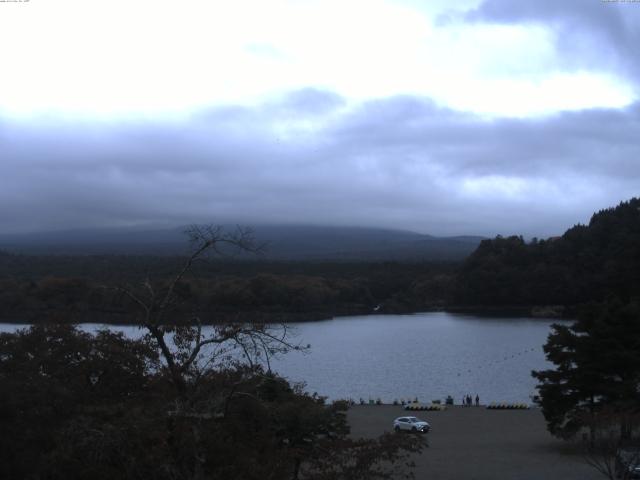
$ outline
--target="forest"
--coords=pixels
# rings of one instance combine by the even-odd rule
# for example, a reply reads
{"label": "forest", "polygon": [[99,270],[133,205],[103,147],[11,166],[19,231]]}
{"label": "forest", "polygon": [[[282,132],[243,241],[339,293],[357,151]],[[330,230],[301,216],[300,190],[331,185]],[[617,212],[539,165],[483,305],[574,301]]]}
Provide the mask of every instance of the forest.
{"label": "forest", "polygon": [[[398,313],[442,308],[447,301],[456,264],[449,262],[426,262],[412,263],[390,262],[268,262],[257,260],[228,260],[204,259],[196,265],[192,276],[182,281],[179,287],[181,298],[189,308],[181,313],[189,316],[195,305],[205,323],[255,318],[274,321],[315,320],[340,315],[371,313],[375,307],[379,312]],[[0,306],[3,321],[37,323],[54,321],[77,322],[130,323],[136,321],[128,315],[129,306],[116,287],[138,283],[148,278],[164,279],[180,265],[182,257],[128,256],[38,256],[6,254],[0,255]]]}
{"label": "forest", "polygon": [[[588,225],[576,225],[557,238],[525,240],[522,236],[498,237],[483,241],[465,261],[373,261],[277,261],[261,259],[259,255],[241,259],[204,258],[194,267],[192,276],[181,281],[178,290],[184,303],[189,309],[175,314],[190,315],[195,305],[205,324],[250,318],[260,318],[266,321],[306,321],[351,314],[384,313],[402,313],[440,309],[456,310],[517,309],[527,312],[536,307],[559,306],[565,317],[574,315],[578,306],[591,301],[600,301],[612,296],[628,301],[640,291],[640,199],[634,198],[617,206],[594,213]],[[79,322],[132,323],[129,306],[116,287],[138,283],[148,278],[164,279],[184,260],[178,256],[131,255],[30,255],[1,252],[0,260],[0,309],[3,321],[33,323],[56,321]]]}
{"label": "forest", "polygon": [[[640,283],[640,202],[637,198],[594,214],[588,225],[576,225],[559,238],[525,241],[521,236],[485,240],[465,262],[315,262],[219,261],[204,254],[225,242],[252,251],[250,231],[235,236],[214,228],[194,227],[190,234],[196,246],[190,257],[122,256],[35,256],[1,253],[0,309],[7,320],[33,324],[13,334],[0,334],[0,391],[12,394],[0,396],[1,457],[0,478],[89,478],[158,479],[203,478],[386,479],[400,472],[410,478],[411,455],[426,447],[418,437],[386,434],[372,440],[352,440],[345,417],[348,402],[325,403],[325,399],[275,375],[263,361],[271,356],[307,348],[288,339],[286,321],[309,320],[340,314],[412,311],[430,309],[531,307],[537,305],[560,305],[577,316],[573,326],[555,325],[544,350],[556,368],[532,373],[540,381],[541,405],[549,431],[560,438],[572,438],[586,428],[590,433],[590,456],[609,460],[621,444],[637,437],[638,374],[640,367],[638,336],[638,295]],[[139,340],[106,330],[88,333],[71,324],[90,321],[138,324],[145,334]],[[214,324],[206,336],[200,326]],[[612,445],[612,428],[619,433]]]}
{"label": "forest", "polygon": [[453,296],[453,304],[486,306],[510,306],[559,305],[571,308],[592,301],[602,301],[612,296],[627,301],[640,293],[640,199],[634,198],[615,207],[594,213],[588,225],[577,225],[567,230],[562,236],[541,240],[535,238],[528,242],[520,236],[502,237],[483,241],[457,271]]}
{"label": "forest", "polygon": [[[306,393],[303,384],[292,384],[270,371],[269,357],[309,347],[295,343],[288,335],[286,326],[269,325],[255,318],[219,324],[203,333],[197,302],[193,303],[185,282],[198,259],[221,244],[232,243],[250,252],[252,239],[244,232],[237,236],[212,228],[195,227],[190,236],[196,247],[172,275],[155,279],[145,278],[140,284],[108,287],[128,301],[120,305],[145,333],[140,339],[130,339],[106,329],[91,334],[69,324],[69,319],[57,318],[10,333],[0,333],[0,392],[11,392],[0,396],[0,478],[66,479],[199,479],[212,478],[239,479],[388,479],[394,474],[410,475],[409,456],[425,447],[420,437],[386,434],[374,439],[351,439],[345,413],[349,402],[325,403],[325,397]],[[87,290],[84,284],[65,283],[73,302]]]}

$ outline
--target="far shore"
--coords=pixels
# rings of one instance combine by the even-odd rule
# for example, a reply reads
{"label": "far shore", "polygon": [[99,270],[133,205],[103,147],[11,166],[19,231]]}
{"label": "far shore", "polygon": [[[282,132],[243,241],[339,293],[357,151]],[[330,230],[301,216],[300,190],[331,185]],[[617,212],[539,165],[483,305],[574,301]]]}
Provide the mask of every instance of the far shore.
{"label": "far shore", "polygon": [[[399,308],[382,308],[376,311],[369,308],[357,308],[331,311],[295,312],[262,312],[258,311],[216,312],[202,315],[202,325],[212,325],[236,322],[258,321],[265,323],[298,323],[323,321],[354,316],[375,315],[409,315],[434,312],[441,312],[470,315],[481,317],[521,317],[565,320],[570,318],[568,314],[573,313],[573,309],[560,306],[438,306],[414,310]],[[42,319],[37,312],[29,312],[24,318],[0,318],[0,324],[19,324],[24,325],[62,323],[76,324],[87,323],[92,323],[119,326],[135,326],[140,324],[134,321],[123,321],[124,313],[118,312],[99,312],[84,316],[80,313],[74,312],[68,315],[61,314],[51,318]]]}

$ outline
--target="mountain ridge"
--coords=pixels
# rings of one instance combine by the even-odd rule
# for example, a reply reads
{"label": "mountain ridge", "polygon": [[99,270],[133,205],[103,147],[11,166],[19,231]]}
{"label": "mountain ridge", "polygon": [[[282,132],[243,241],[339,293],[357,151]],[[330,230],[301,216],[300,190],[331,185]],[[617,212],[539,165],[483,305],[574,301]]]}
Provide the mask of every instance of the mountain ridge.
{"label": "mountain ridge", "polygon": [[[370,227],[348,227],[301,225],[257,225],[252,228],[257,242],[266,244],[265,258],[275,260],[461,260],[471,253],[485,237],[475,236],[461,236],[441,237],[409,231]],[[183,233],[186,227],[145,229],[117,228],[81,229],[19,234],[0,235],[0,249],[13,253],[36,254],[132,254],[171,255],[187,253],[188,239]],[[226,226],[227,231],[231,231],[236,227]]]}

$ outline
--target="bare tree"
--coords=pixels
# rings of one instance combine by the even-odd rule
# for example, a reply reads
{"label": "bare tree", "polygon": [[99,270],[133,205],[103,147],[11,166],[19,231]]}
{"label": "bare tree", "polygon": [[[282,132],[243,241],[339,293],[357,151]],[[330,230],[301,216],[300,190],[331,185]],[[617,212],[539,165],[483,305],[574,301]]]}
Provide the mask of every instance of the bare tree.
{"label": "bare tree", "polygon": [[178,292],[181,284],[191,274],[196,263],[209,255],[224,256],[240,253],[260,253],[263,247],[257,244],[250,229],[238,227],[232,232],[225,231],[224,227],[209,225],[205,226],[193,225],[185,231],[190,243],[190,251],[182,265],[173,276],[153,282],[148,276],[140,285],[125,285],[115,287],[132,301],[141,315],[140,324],[147,332],[147,339],[159,350],[165,368],[177,393],[169,415],[168,425],[171,432],[177,432],[177,424],[187,420],[191,431],[190,476],[195,479],[205,478],[204,473],[208,455],[203,438],[206,434],[206,429],[201,422],[219,417],[225,419],[232,397],[252,395],[236,387],[244,383],[242,376],[237,385],[226,391],[211,392],[205,385],[205,392],[199,392],[199,383],[215,370],[217,361],[229,367],[229,362],[248,365],[252,376],[261,376],[261,369],[252,368],[266,361],[266,370],[271,371],[270,359],[275,355],[302,348],[289,340],[289,331],[286,325],[270,325],[246,320],[213,325],[204,331],[201,317],[196,310],[186,318],[175,313],[182,301]]}
{"label": "bare tree", "polygon": [[636,427],[640,421],[640,414],[636,409],[617,409],[613,407],[607,407],[591,415],[584,421],[590,432],[587,438],[583,439],[583,457],[586,463],[595,469],[607,479],[628,479],[633,478],[633,466],[640,466],[640,439]]}
{"label": "bare tree", "polygon": [[200,315],[194,311],[187,320],[170,317],[182,301],[177,291],[180,285],[193,270],[195,264],[209,255],[226,256],[238,253],[260,253],[264,247],[257,244],[250,229],[238,227],[230,233],[220,226],[208,225],[193,225],[185,231],[190,243],[190,252],[179,270],[170,278],[154,282],[149,277],[140,285],[122,285],[115,288],[131,300],[141,314],[140,325],[147,330],[149,338],[159,350],[172,382],[179,393],[185,395],[190,385],[196,384],[199,377],[218,360],[231,358],[248,363],[251,367],[264,361],[270,371],[270,359],[275,355],[303,348],[291,342],[288,328],[285,324],[273,325],[243,321],[213,325],[204,334]]}
{"label": "bare tree", "polygon": [[[96,337],[69,327],[65,329],[40,328],[24,334],[0,336],[9,355],[0,356],[0,387],[15,396],[2,404],[10,414],[0,416],[2,427],[20,440],[12,450],[25,465],[26,478],[66,478],[70,477],[182,480],[203,480],[216,478],[329,479],[391,479],[409,471],[412,456],[426,446],[420,437],[386,434],[377,439],[351,439],[346,413],[348,402],[325,403],[325,399],[267,371],[271,356],[300,348],[291,342],[286,325],[277,326],[241,321],[203,328],[196,302],[183,304],[186,279],[196,263],[210,253],[219,255],[258,251],[250,231],[242,228],[229,234],[219,227],[193,227],[188,230],[192,248],[174,274],[118,287],[146,334],[143,340],[126,340],[120,335],[103,333]],[[12,462],[1,471],[15,473]],[[24,449],[36,437],[35,448]],[[52,393],[56,406],[50,406]],[[47,434],[43,444],[40,432]],[[265,368],[254,368],[259,362]]]}

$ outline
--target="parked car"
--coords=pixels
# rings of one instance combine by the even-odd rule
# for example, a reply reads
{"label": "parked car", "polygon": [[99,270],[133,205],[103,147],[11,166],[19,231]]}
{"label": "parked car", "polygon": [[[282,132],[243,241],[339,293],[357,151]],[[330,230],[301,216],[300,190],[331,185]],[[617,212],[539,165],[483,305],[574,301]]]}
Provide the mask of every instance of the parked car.
{"label": "parked car", "polygon": [[417,433],[428,433],[430,429],[430,426],[428,422],[419,419],[419,418],[411,416],[404,417],[399,417],[395,419],[393,423],[393,427],[396,432],[405,431],[409,431]]}
{"label": "parked car", "polygon": [[640,479],[640,449],[622,449],[617,452],[616,457],[615,470],[617,478],[628,479]]}

